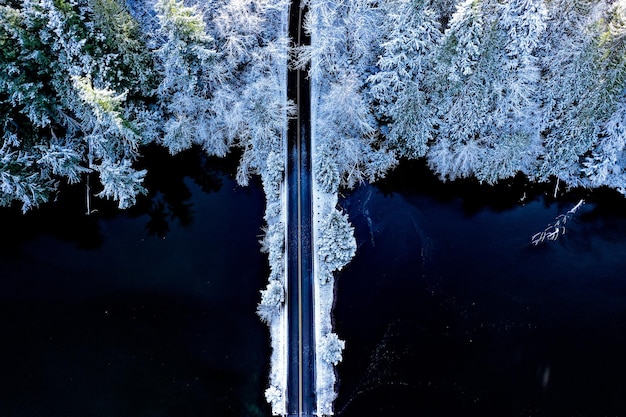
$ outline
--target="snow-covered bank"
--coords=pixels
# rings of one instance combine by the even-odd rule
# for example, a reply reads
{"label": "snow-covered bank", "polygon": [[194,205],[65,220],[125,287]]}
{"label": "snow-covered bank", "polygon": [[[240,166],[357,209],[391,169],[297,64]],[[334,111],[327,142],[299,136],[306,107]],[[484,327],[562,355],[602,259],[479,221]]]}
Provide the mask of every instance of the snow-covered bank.
{"label": "snow-covered bank", "polygon": [[[336,378],[334,366],[341,360],[341,353],[344,347],[344,342],[339,339],[333,331],[332,310],[334,302],[334,288],[335,282],[333,274],[328,264],[320,255],[321,238],[324,228],[324,220],[332,211],[336,210],[337,200],[337,194],[333,194],[322,191],[314,179],[312,195],[313,205],[313,236],[315,241],[313,258],[314,278],[315,333],[316,343],[316,372],[317,416],[333,415],[333,403],[336,397]],[[312,152],[312,157],[317,158],[316,153]]]}
{"label": "snow-covered bank", "polygon": [[258,306],[257,312],[262,321],[267,323],[270,332],[271,348],[269,386],[265,392],[265,398],[271,406],[273,415],[286,415],[287,365],[287,311],[285,307],[286,281],[286,258],[285,254],[286,230],[286,187],[283,181],[280,186],[279,198],[273,202],[274,209],[278,208],[277,216],[267,216],[273,212],[268,208],[266,212],[266,220],[268,227],[262,243],[268,254],[271,270],[267,287],[261,291],[261,301]]}
{"label": "snow-covered bank", "polygon": [[[317,176],[314,169],[313,175],[312,194],[313,213],[312,230],[314,243],[313,248],[314,294],[315,339],[317,347],[325,335],[332,332],[332,308],[334,296],[334,278],[329,270],[322,272],[322,264],[318,255],[318,241],[321,229],[321,222],[325,214],[333,210],[337,203],[337,195],[322,192],[318,184]],[[333,414],[333,402],[336,397],[335,387],[336,379],[332,364],[322,360],[318,350],[316,357],[317,414],[320,416]],[[311,84],[311,120],[316,121],[317,111],[318,80],[314,78]],[[316,167],[316,162],[319,157],[316,146],[316,140],[315,123],[312,123],[311,132],[311,152],[312,166]]]}
{"label": "snow-covered bank", "polygon": [[[265,218],[267,225],[266,233],[262,243],[268,254],[271,271],[267,288],[261,292],[261,301],[258,308],[258,314],[268,325],[270,333],[271,347],[269,386],[265,392],[265,398],[271,406],[273,415],[285,415],[287,411],[287,365],[288,361],[287,330],[287,311],[285,307],[285,296],[287,288],[286,276],[287,262],[286,252],[287,232],[287,196],[286,181],[287,153],[287,135],[286,128],[290,110],[287,95],[287,53],[283,60],[276,61],[274,69],[281,87],[283,128],[281,132],[281,155],[275,154],[271,170],[266,170],[265,176],[269,178],[273,174],[273,181],[263,181],[264,188],[273,186],[273,193],[266,189],[267,202]],[[280,11],[280,26],[279,33],[285,38],[288,34],[289,8],[287,2],[282,2],[283,7]]]}
{"label": "snow-covered bank", "polygon": [[[319,136],[320,96],[324,90],[322,73],[314,69],[320,64],[312,61],[315,59],[311,56],[311,114],[311,161],[313,182],[312,187],[313,235],[314,305],[316,352],[316,378],[317,416],[334,415],[333,403],[337,396],[335,367],[342,358],[342,351],[345,345],[333,331],[332,309],[334,302],[334,282],[333,270],[342,268],[343,264],[331,265],[330,258],[324,255],[333,250],[331,241],[324,239],[330,231],[328,219],[337,214],[338,195],[336,190],[330,190],[322,185],[329,176],[319,168],[328,165],[328,161],[323,160],[331,156],[321,151]],[[356,243],[350,229],[348,249],[343,258],[355,256]],[[308,28],[312,45],[320,44],[319,33],[313,26]],[[331,175],[331,183],[339,184],[339,172],[335,170]],[[348,221],[342,215],[341,219]],[[316,22],[312,18],[309,22]]]}

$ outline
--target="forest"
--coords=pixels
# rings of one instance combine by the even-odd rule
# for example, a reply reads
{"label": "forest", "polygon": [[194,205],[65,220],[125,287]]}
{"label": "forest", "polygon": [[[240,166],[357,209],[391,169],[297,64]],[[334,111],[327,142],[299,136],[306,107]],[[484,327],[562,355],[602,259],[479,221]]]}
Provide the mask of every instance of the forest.
{"label": "forest", "polygon": [[318,138],[316,167],[321,185],[330,192],[380,178],[404,158],[423,158],[443,180],[472,176],[489,184],[522,173],[531,181],[560,181],[564,186],[611,187],[624,193],[625,56],[624,1],[500,0],[417,0],[309,2],[308,31],[315,31],[313,45],[295,50],[285,35],[281,14],[290,4],[283,0],[187,2],[172,0],[1,0],[0,5],[0,135],[0,201],[4,206],[19,202],[25,211],[53,198],[59,182],[99,181],[98,197],[115,199],[121,208],[129,207],[142,190],[143,172],[132,167],[145,144],[157,142],[175,153],[196,145],[211,155],[224,155],[236,147],[243,151],[237,180],[245,185],[250,175],[285,169],[280,164],[282,130],[293,109],[286,101],[282,83],[287,60],[308,70],[312,78],[320,81],[316,126]]}
{"label": "forest", "polygon": [[53,198],[59,181],[80,182],[92,175],[102,185],[97,196],[116,200],[121,208],[129,207],[143,190],[142,183],[145,172],[136,170],[132,164],[140,157],[142,146],[156,142],[166,147],[173,154],[193,146],[200,146],[210,155],[224,156],[235,145],[243,151],[237,180],[244,185],[251,174],[264,169],[269,152],[274,148],[280,152],[280,137],[286,109],[274,63],[285,59],[288,43],[276,27],[268,26],[286,6],[286,2],[267,2],[258,6],[236,2],[208,3],[186,6],[181,1],[129,2],[114,0],[46,0],[0,1],[0,122],[2,138],[0,170],[0,201],[5,205],[19,201],[25,211]]}
{"label": "forest", "polygon": [[523,173],[530,181],[565,183],[569,187],[612,187],[624,193],[624,91],[625,83],[624,2],[515,0],[511,1],[414,1],[395,0],[377,4],[373,2],[336,2],[313,7],[318,42],[300,56],[304,62],[310,62],[312,73],[319,72],[324,85],[318,119],[320,138],[320,172],[327,173],[321,182],[331,191],[381,177],[403,158],[425,158],[429,166],[444,180],[473,176],[482,182],[491,183]]}

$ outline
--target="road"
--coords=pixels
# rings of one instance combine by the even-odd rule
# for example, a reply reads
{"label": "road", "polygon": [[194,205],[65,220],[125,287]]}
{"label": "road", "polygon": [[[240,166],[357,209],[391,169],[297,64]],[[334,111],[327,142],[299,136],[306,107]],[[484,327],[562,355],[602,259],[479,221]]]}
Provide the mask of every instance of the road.
{"label": "road", "polygon": [[[306,71],[289,69],[287,76],[287,90],[288,98],[294,101],[298,110],[297,117],[289,121],[287,133],[288,152],[287,179],[287,295],[288,332],[287,403],[288,416],[312,416],[315,409],[315,348],[313,306],[312,235],[311,229],[312,219],[310,141],[310,88]],[[305,10],[298,0],[292,0],[289,19],[289,35],[296,45],[311,43],[302,28]]]}

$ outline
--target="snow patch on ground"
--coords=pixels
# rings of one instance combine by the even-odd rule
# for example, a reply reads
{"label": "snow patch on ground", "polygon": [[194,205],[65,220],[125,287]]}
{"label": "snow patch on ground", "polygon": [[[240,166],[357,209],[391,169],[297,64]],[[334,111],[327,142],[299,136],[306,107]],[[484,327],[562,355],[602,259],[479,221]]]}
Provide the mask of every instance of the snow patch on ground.
{"label": "snow patch on ground", "polygon": [[270,325],[271,346],[272,350],[270,361],[271,365],[269,381],[270,385],[265,392],[266,399],[271,406],[273,415],[286,415],[286,365],[287,361],[286,336],[286,314],[280,314]]}
{"label": "snow patch on ground", "polygon": [[[312,198],[313,210],[312,228],[313,236],[314,306],[316,354],[316,380],[317,416],[334,415],[333,403],[337,396],[335,387],[336,379],[334,365],[322,359],[319,347],[323,338],[333,332],[332,317],[332,309],[334,301],[334,277],[332,272],[320,257],[318,253],[322,222],[336,207],[338,203],[338,195],[322,191],[313,171]],[[311,151],[312,167],[318,166],[315,161],[319,156],[317,152],[315,123],[319,98],[319,81],[311,79]]]}
{"label": "snow patch on ground", "polygon": [[[268,322],[270,334],[271,346],[269,385],[265,392],[266,399],[271,406],[273,415],[287,415],[287,366],[288,360],[287,331],[287,310],[283,302]],[[282,233],[282,236],[275,236],[276,241],[282,241],[282,245],[269,245],[269,259],[280,259],[280,263],[269,265],[272,269],[269,280],[276,279],[281,282],[285,295],[287,291],[286,273],[287,267],[287,258],[286,254],[287,244],[287,193],[286,184],[287,152],[287,133],[285,128],[282,132],[283,166],[283,180],[280,186],[280,194],[279,201],[273,201],[280,205],[280,214],[275,218],[266,217],[268,232]],[[287,61],[277,63],[277,72],[284,90],[283,96],[284,126],[287,126],[287,109],[288,105],[286,88],[287,84]],[[286,8],[281,14],[281,33],[288,33],[289,10]],[[282,224],[282,228],[278,227],[271,228],[272,224]],[[272,202],[268,198],[267,207],[269,208]],[[275,253],[279,251],[283,253]]]}

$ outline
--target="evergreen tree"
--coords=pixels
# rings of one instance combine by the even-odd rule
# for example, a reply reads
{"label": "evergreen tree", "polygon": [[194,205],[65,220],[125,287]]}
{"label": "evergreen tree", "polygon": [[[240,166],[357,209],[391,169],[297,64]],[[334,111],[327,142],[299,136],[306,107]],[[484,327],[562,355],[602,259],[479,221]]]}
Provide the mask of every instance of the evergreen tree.
{"label": "evergreen tree", "polygon": [[542,82],[542,133],[544,137],[545,156],[540,167],[540,178],[547,179],[552,175],[573,185],[580,185],[581,176],[579,160],[582,155],[590,150],[598,134],[596,121],[594,92],[598,74],[594,56],[595,52],[594,39],[598,35],[593,33],[593,3],[586,1],[567,2],[563,1],[551,2],[550,12],[551,22],[546,33],[541,61],[545,72]]}
{"label": "evergreen tree", "polygon": [[603,74],[601,81],[598,106],[599,120],[599,137],[597,143],[593,148],[591,156],[585,159],[583,173],[588,176],[591,187],[606,185],[617,189],[626,195],[626,176],[624,172],[626,161],[624,151],[626,144],[626,8],[621,2],[616,2],[607,12],[607,16],[603,23],[597,45],[598,54],[597,63]]}
{"label": "evergreen tree", "polygon": [[487,88],[491,89],[489,113],[485,117],[486,126],[481,130],[486,149],[485,158],[476,170],[478,178],[492,183],[500,179],[514,176],[518,171],[532,175],[536,170],[536,161],[542,150],[538,132],[539,126],[538,108],[539,104],[537,88],[541,72],[536,54],[540,41],[546,27],[547,13],[542,0],[513,0],[495,6],[495,15],[500,17],[495,23],[494,33],[490,36],[491,45],[486,47],[488,55],[484,58],[497,62],[489,71]]}
{"label": "evergreen tree", "polygon": [[[127,172],[140,181],[141,176],[130,169],[130,162],[137,156],[137,144],[151,139],[139,135],[132,126],[137,115],[144,112],[144,107],[137,97],[150,89],[151,72],[149,58],[141,44],[137,27],[123,5],[115,0],[26,0],[21,2],[4,2],[0,7],[0,125],[3,143],[1,147],[5,161],[15,159],[15,163],[3,165],[0,169],[6,169],[4,178],[11,178],[14,185],[3,188],[7,194],[2,196],[2,203],[7,204],[14,200],[22,201],[25,210],[47,200],[56,187],[56,178],[64,177],[71,182],[78,181],[81,173],[91,170],[98,170],[104,160],[127,164]],[[133,96],[132,103],[116,109],[118,127],[133,133],[129,135],[102,137],[111,132],[102,113],[98,103],[88,101],[85,89],[78,79],[89,80],[91,91],[105,91],[120,97]],[[22,181],[29,186],[18,186]],[[115,195],[126,196],[126,191]]]}
{"label": "evergreen tree", "polygon": [[537,115],[538,101],[535,90],[541,72],[534,55],[545,26],[546,14],[541,0],[515,0],[503,3],[493,0],[467,0],[460,4],[451,21],[438,51],[433,88],[435,95],[434,104],[438,111],[437,136],[429,153],[429,165],[443,177],[454,178],[475,175],[481,180],[492,182],[515,175],[518,171],[529,173],[534,171],[534,163],[541,150],[539,141]]}
{"label": "evergreen tree", "polygon": [[346,215],[336,210],[332,210],[322,225],[319,240],[317,243],[318,247],[318,253],[330,271],[341,270],[352,258],[356,251],[356,243],[353,234],[353,228],[350,224]]}
{"label": "evergreen tree", "polygon": [[483,124],[483,116],[488,113],[488,101],[484,95],[486,91],[482,86],[479,78],[482,74],[479,68],[482,45],[486,36],[486,21],[485,10],[477,0],[466,0],[459,5],[451,21],[441,45],[435,72],[437,78],[433,86],[435,97],[434,105],[438,112],[438,139],[429,152],[429,164],[440,176],[453,179],[459,176],[467,176],[473,173],[476,163],[481,157],[483,149],[480,142],[480,131]]}
{"label": "evergreen tree", "polygon": [[283,129],[287,122],[287,117],[293,113],[293,106],[285,100],[286,94],[285,76],[289,50],[289,41],[284,32],[282,16],[289,3],[285,0],[256,0],[249,2],[243,2],[236,0],[228,0],[215,11],[213,19],[218,47],[223,54],[225,66],[229,68],[232,82],[225,85],[216,94],[220,99],[218,118],[224,122],[224,130],[233,135],[235,145],[243,150],[239,168],[237,174],[237,181],[243,185],[247,184],[251,174],[270,175],[266,162],[270,154],[283,155],[282,142]]}
{"label": "evergreen tree", "polygon": [[371,88],[370,95],[378,117],[386,126],[386,137],[391,147],[398,150],[400,155],[415,158],[425,155],[428,143],[433,133],[433,114],[434,110],[431,106],[427,79],[432,69],[432,61],[433,55],[442,35],[439,26],[439,17],[435,11],[431,9],[428,1],[402,0],[384,2],[383,9],[385,14],[381,27],[385,34],[381,43],[382,52],[377,61],[379,71],[370,77]]}
{"label": "evergreen tree", "polygon": [[211,105],[214,91],[223,80],[225,76],[223,67],[219,61],[219,55],[215,49],[214,40],[207,32],[206,24],[200,11],[195,7],[187,7],[179,0],[159,0],[156,4],[161,31],[166,41],[156,52],[161,64],[162,79],[157,92],[166,119],[162,142],[173,154],[188,148],[193,144],[201,145],[209,155],[225,156],[234,138],[224,134],[220,121],[216,118]]}
{"label": "evergreen tree", "polygon": [[317,352],[321,357],[322,360],[326,362],[331,364],[336,365],[342,360],[342,353],[345,346],[345,341],[339,339],[339,337],[334,333],[328,333],[321,339],[319,343],[317,348]]}
{"label": "evergreen tree", "polygon": [[390,151],[380,139],[377,123],[366,96],[369,86],[367,78],[375,69],[380,12],[375,1],[360,0],[351,2],[311,2],[306,28],[313,38],[311,46],[302,49],[299,56],[301,67],[310,62],[310,73],[319,98],[313,97],[317,114],[312,122],[316,145],[315,153],[321,158],[313,161],[319,172],[316,181],[326,190],[333,192],[339,184],[349,187],[379,178],[397,163],[395,152]]}

